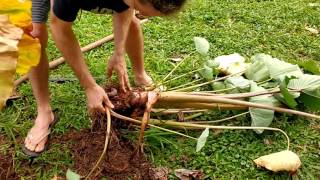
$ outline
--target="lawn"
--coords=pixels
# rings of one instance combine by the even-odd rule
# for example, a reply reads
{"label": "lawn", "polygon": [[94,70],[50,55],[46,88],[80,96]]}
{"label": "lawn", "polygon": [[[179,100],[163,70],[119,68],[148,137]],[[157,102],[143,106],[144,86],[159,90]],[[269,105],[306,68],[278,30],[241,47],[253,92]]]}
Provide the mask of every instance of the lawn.
{"label": "lawn", "polygon": [[[190,58],[175,72],[173,77],[199,68],[205,60],[194,53],[193,37],[198,36],[205,37],[211,44],[210,57],[238,52],[243,56],[249,57],[257,53],[265,53],[286,61],[304,66],[312,61],[316,62],[315,71],[320,69],[319,35],[312,34],[304,27],[320,28],[320,6],[309,6],[316,0],[285,0],[263,1],[242,0],[226,1],[200,0],[192,0],[183,12],[169,18],[153,18],[143,26],[145,41],[145,59],[146,69],[156,82],[165,77],[176,64],[169,59],[176,57],[183,57],[191,53]],[[260,156],[285,149],[286,144],[283,136],[278,133],[268,132],[258,135],[251,131],[213,131],[205,147],[199,153],[195,152],[196,142],[170,134],[164,134],[152,129],[146,132],[146,152],[150,161],[159,166],[167,167],[173,170],[181,168],[202,170],[208,179],[290,179],[288,173],[272,173],[268,171],[256,168],[252,160]],[[36,111],[36,107],[30,84],[26,83],[19,87],[18,91],[23,97],[10,103],[0,114],[0,135],[5,137],[5,141],[0,143],[0,154],[4,155],[13,152],[15,170],[27,179],[50,179],[55,175],[63,176],[68,168],[72,169],[73,165],[71,154],[65,143],[55,143],[51,145],[50,149],[37,159],[31,167],[27,166],[28,159],[22,152],[20,146],[28,131],[32,126]],[[71,131],[90,127],[90,119],[87,113],[85,95],[69,66],[63,65],[58,69],[50,72],[50,86],[52,107],[59,109],[60,120],[53,132],[53,136],[61,136]],[[302,166],[295,179],[320,179],[320,126],[319,121],[293,116],[278,114],[270,126],[282,129],[287,132],[291,140],[291,149],[301,157]],[[112,33],[111,20],[110,16],[95,15],[83,11],[73,26],[81,45],[85,45]],[[113,51],[113,43],[108,43],[85,54],[87,64],[99,84],[105,85],[105,69],[107,62]],[[213,111],[196,119],[214,120],[231,114],[231,112]],[[225,125],[250,125],[250,120],[246,118],[240,118],[221,124]],[[56,58],[60,55],[50,38],[48,52],[50,60]],[[174,87],[190,81],[191,76],[173,82],[167,87]],[[72,80],[64,83],[57,83],[53,81],[58,78],[67,78]],[[200,132],[188,131],[187,133],[196,137],[200,135]],[[138,133],[132,132],[131,138],[136,139]],[[130,80],[134,79],[129,69]],[[176,179],[171,172],[170,179]]]}

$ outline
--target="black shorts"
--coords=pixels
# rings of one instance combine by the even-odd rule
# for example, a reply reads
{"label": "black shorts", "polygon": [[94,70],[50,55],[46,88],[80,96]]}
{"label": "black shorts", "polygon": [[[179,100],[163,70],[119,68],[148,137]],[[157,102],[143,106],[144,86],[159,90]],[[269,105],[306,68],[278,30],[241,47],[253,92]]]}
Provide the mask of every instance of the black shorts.
{"label": "black shorts", "polygon": [[122,1],[124,0],[54,0],[53,12],[58,18],[64,21],[71,22],[72,22],[76,19],[78,11],[81,9],[84,10],[102,14],[115,12],[120,13],[130,8],[129,7],[129,6]]}

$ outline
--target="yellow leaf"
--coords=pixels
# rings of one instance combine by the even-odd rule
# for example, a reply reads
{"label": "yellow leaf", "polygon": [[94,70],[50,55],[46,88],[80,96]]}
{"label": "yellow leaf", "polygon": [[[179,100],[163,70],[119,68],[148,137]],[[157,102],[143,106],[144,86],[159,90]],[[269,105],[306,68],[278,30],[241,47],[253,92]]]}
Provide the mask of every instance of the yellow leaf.
{"label": "yellow leaf", "polygon": [[254,161],[258,167],[264,167],[269,170],[276,172],[281,171],[288,171],[292,173],[295,173],[301,165],[301,162],[297,154],[293,153],[292,151],[286,150],[284,151],[283,151],[267,155],[266,155],[254,160]]}
{"label": "yellow leaf", "polygon": [[31,0],[1,0],[0,7],[0,14],[8,14],[10,18],[10,22],[11,22],[15,25],[24,29],[26,29],[31,26]]}
{"label": "yellow leaf", "polygon": [[19,49],[19,54],[17,68],[16,72],[21,75],[25,74],[29,71],[31,67],[36,66],[39,62],[41,54],[41,47],[39,42],[38,39],[34,39],[34,38],[26,34],[24,34],[18,45]]}
{"label": "yellow leaf", "polygon": [[0,108],[1,110],[4,106],[6,101],[10,96],[12,92],[13,88],[14,75],[15,75],[18,56],[18,43],[23,33],[23,31],[19,28],[9,23],[9,20],[7,15],[0,15]]}

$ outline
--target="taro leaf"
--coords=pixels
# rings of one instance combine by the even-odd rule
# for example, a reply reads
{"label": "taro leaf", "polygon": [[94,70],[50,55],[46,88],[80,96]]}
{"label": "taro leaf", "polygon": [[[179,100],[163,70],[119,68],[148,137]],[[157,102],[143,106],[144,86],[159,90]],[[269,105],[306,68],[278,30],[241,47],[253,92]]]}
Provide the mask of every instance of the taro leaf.
{"label": "taro leaf", "polygon": [[209,67],[206,65],[204,65],[204,69],[200,71],[201,76],[207,80],[209,81],[213,79],[213,69]]}
{"label": "taro leaf", "polygon": [[241,92],[248,92],[250,89],[250,83],[252,82],[246,79],[241,76],[232,76],[234,77],[229,77],[229,78],[225,80],[225,84],[229,84],[233,85],[230,87],[234,87],[236,88]]}
{"label": "taro leaf", "polygon": [[207,138],[209,135],[209,128],[206,128],[202,133],[198,139],[197,140],[196,152],[199,152],[204,146],[206,144]]}
{"label": "taro leaf", "polygon": [[260,82],[266,80],[270,77],[269,71],[264,61],[267,55],[263,54],[258,54],[250,58],[252,63],[247,69],[245,73],[245,76],[250,80],[252,80],[256,82]]}
{"label": "taro leaf", "polygon": [[225,89],[226,87],[225,83],[221,82],[214,82],[212,83],[211,84],[211,85],[214,91],[215,89],[215,91]]}
{"label": "taro leaf", "polygon": [[194,37],[194,41],[196,48],[197,52],[198,52],[202,55],[207,55],[208,51],[209,51],[210,45],[208,41],[204,38],[200,37]]}
{"label": "taro leaf", "polygon": [[310,75],[306,74],[297,79],[293,79],[289,81],[288,86],[289,89],[299,90],[308,91],[315,91],[315,90],[320,88],[320,76],[314,75]]}
{"label": "taro leaf", "polygon": [[76,173],[69,169],[68,168],[66,175],[67,180],[80,180],[80,175]]}
{"label": "taro leaf", "polygon": [[235,53],[234,54],[218,56],[213,61],[217,64],[219,64],[219,70],[226,74],[232,74],[239,73],[245,71],[248,65],[249,64],[245,63],[245,58],[240,55],[241,54]]}
{"label": "taro leaf", "polygon": [[320,96],[318,96],[312,95],[315,93],[309,94],[311,93],[301,93],[300,97],[298,98],[304,105],[310,109],[315,111],[319,111],[320,109]]}
{"label": "taro leaf", "polygon": [[297,77],[301,77],[303,74],[302,70],[300,69],[298,65],[294,65],[280,60],[275,58],[273,58],[270,56],[271,57],[267,58],[264,60],[268,68],[270,75],[271,78],[282,81],[285,77],[293,77],[291,76]]}
{"label": "taro leaf", "polygon": [[284,85],[280,85],[280,90],[283,97],[283,102],[291,108],[295,108],[297,106],[297,102],[295,100],[295,96],[291,94],[288,90]]}
{"label": "taro leaf", "polygon": [[217,62],[213,60],[208,60],[206,63],[207,66],[211,68],[215,68],[219,67],[219,62]]}
{"label": "taro leaf", "polygon": [[[274,117],[274,112],[273,110],[269,110],[256,108],[249,108],[249,110],[251,117],[252,121],[251,126],[256,127],[268,127],[271,123]],[[249,102],[257,103],[262,104],[273,106],[275,106],[278,102],[273,96],[267,95],[260,95],[262,96],[257,96],[249,98]],[[251,84],[251,88],[250,92],[256,92],[265,91],[265,89],[261,87],[257,86],[257,84],[253,82]],[[262,130],[255,130],[256,133],[260,134],[264,131]]]}

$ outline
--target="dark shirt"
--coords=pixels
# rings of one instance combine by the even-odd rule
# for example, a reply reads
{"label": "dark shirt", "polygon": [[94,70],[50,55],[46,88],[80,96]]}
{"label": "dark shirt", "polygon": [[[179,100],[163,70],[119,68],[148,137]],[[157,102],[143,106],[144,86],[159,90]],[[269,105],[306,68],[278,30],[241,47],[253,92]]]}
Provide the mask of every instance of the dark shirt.
{"label": "dark shirt", "polygon": [[120,13],[128,9],[129,7],[128,5],[123,2],[123,0],[54,0],[53,13],[60,19],[69,22],[73,22],[76,18],[77,14],[80,9],[93,12],[96,13],[102,14],[115,12]]}

